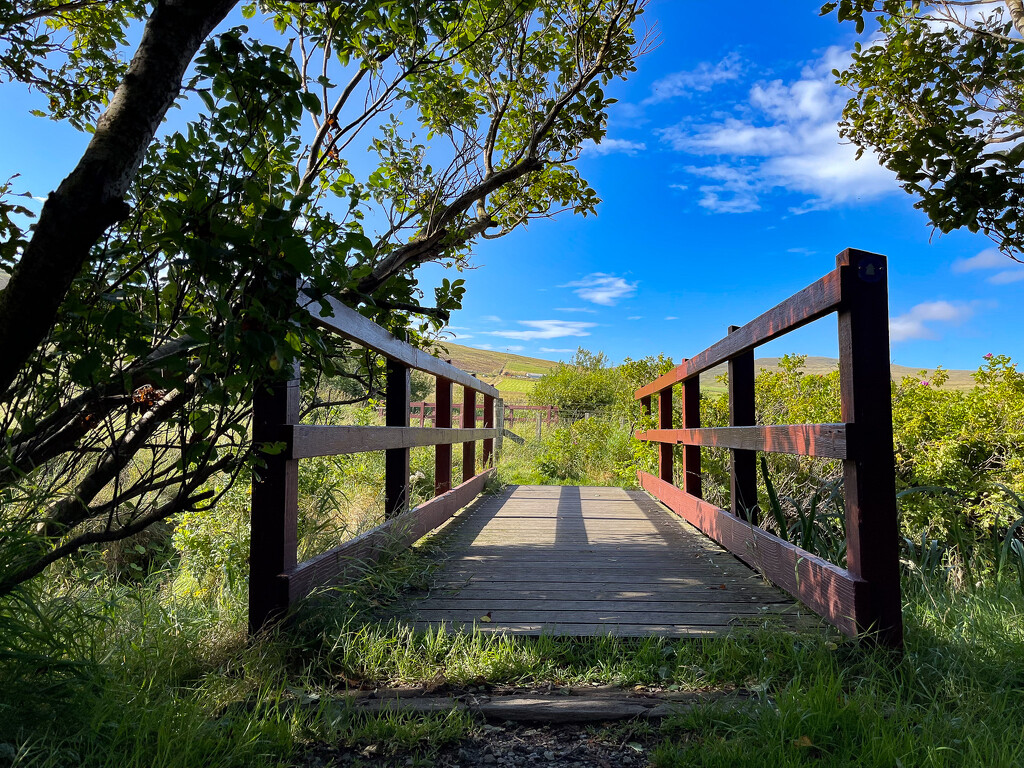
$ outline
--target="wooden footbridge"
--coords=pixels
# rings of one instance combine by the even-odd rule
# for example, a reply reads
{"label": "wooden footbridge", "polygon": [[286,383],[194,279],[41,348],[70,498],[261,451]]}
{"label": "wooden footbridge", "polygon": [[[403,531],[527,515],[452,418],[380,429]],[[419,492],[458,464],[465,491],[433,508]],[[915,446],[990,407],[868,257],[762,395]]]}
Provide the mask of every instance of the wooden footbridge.
{"label": "wooden footbridge", "polygon": [[[384,355],[388,362],[385,427],[300,424],[298,374],[276,389],[256,394],[253,427],[256,445],[273,446],[253,487],[250,574],[250,628],[255,632],[317,587],[350,578],[370,562],[439,528],[447,558],[430,593],[408,603],[404,618],[419,628],[439,625],[526,634],[702,636],[768,620],[796,629],[814,612],[850,636],[863,634],[893,647],[902,645],[890,392],[886,265],[884,256],[849,249],[838,255],[836,269],[635,393],[650,414],[657,396],[657,427],[635,436],[660,445],[658,475],[637,473],[642,490],[517,485],[479,498],[501,452],[503,410],[497,390],[474,377],[399,340],[334,299],[300,294],[305,309],[326,329]],[[830,457],[844,461],[847,567],[827,562],[759,527],[755,459],[758,451]],[[842,424],[756,425],[754,408],[754,348],[833,312],[838,315]],[[306,562],[297,563],[297,477],[301,458],[376,450],[386,451],[385,523]],[[724,361],[729,365],[730,427],[701,428],[699,417],[699,374]],[[701,499],[700,446],[731,449],[731,509],[720,509]],[[435,498],[409,510],[409,449],[435,445]],[[410,369],[437,376],[436,427],[410,427]],[[463,482],[452,487],[452,445],[462,445]],[[453,385],[463,389],[459,427],[451,425]],[[675,445],[683,445],[681,466],[675,460]],[[476,442],[483,442],[478,464]]]}

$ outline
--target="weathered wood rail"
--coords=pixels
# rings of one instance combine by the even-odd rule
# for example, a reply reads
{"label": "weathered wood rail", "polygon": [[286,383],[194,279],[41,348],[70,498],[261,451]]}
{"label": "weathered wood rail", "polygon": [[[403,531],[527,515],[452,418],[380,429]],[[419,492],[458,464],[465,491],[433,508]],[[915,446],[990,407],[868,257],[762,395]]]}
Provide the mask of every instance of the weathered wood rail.
{"label": "weathered wood rail", "polygon": [[[836,269],[742,327],[730,327],[728,336],[635,392],[650,414],[655,394],[658,398],[658,428],[637,433],[637,438],[660,445],[658,476],[639,472],[640,484],[671,509],[849,635],[869,633],[888,646],[901,647],[903,635],[899,576],[891,402],[886,259],[882,256],[849,248],[838,255]],[[840,568],[758,527],[756,456],[757,450],[843,459],[848,567]],[[839,358],[842,424],[755,425],[754,348],[831,313],[838,313]],[[730,427],[700,428],[699,374],[722,362],[728,362]],[[720,509],[702,499],[700,446],[731,449],[731,510]],[[681,385],[681,428],[674,428],[674,386]],[[676,487],[673,447],[682,443],[681,487]]]}
{"label": "weathered wood rail", "polygon": [[[504,402],[504,421],[507,426],[523,422],[535,423],[540,419],[544,424],[548,425],[559,422],[559,407],[552,405],[521,405]],[[437,426],[437,403],[428,401],[412,401],[410,405],[410,422],[418,421],[421,428],[426,426],[428,420],[432,426]],[[455,418],[462,420],[463,404],[456,402],[450,405]],[[382,407],[377,409],[379,415],[383,416],[386,409]],[[482,415],[482,411],[478,408],[478,420]]]}
{"label": "weathered wood rail", "polygon": [[[496,389],[446,362],[400,340],[355,311],[328,297],[322,302],[300,292],[300,302],[322,328],[379,353],[387,359],[385,426],[308,425],[299,423],[299,370],[281,385],[254,394],[253,443],[264,448],[264,465],[253,482],[252,499],[249,596],[249,626],[252,633],[285,614],[290,605],[317,587],[351,577],[389,548],[409,545],[443,523],[478,494],[491,474],[496,448],[500,453],[502,405]],[[298,479],[299,461],[305,458],[380,450],[385,452],[385,523],[305,562],[297,563]],[[436,428],[410,428],[410,373],[414,368],[437,378]],[[409,510],[410,448],[435,445],[435,498]],[[462,443],[463,482],[452,487],[452,445]],[[460,426],[452,425],[452,390],[455,385],[463,389]],[[477,474],[476,441],[482,441],[482,472]],[[482,394],[482,428],[477,427],[478,402]]]}

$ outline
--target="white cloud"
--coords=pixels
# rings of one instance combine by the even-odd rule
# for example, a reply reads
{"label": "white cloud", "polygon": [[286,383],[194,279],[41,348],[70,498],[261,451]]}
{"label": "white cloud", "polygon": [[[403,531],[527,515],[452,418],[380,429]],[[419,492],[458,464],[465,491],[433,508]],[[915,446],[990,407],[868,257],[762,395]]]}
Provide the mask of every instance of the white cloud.
{"label": "white cloud", "polygon": [[588,329],[596,326],[596,323],[555,320],[529,320],[527,321],[518,321],[520,325],[524,325],[531,329],[522,331],[512,330],[493,331],[485,332],[485,335],[490,335],[526,341],[540,339],[547,339],[577,336],[590,336]]}
{"label": "white cloud", "polygon": [[492,323],[500,323],[503,321],[500,317],[493,315],[485,315],[480,318],[481,322]]}
{"label": "white cloud", "polygon": [[672,321],[679,320],[680,318],[676,316],[667,316],[663,319],[666,321]]}
{"label": "white cloud", "polygon": [[475,348],[490,351],[494,351],[517,352],[522,351],[526,348],[521,345],[504,345],[506,346],[498,345],[497,346],[487,343],[477,343],[470,346]]}
{"label": "white cloud", "polygon": [[659,103],[680,97],[688,97],[697,92],[708,92],[716,85],[737,79],[743,74],[743,63],[739,55],[733,51],[716,64],[703,62],[692,70],[676,72],[668,75],[654,82],[651,86],[651,94],[640,103],[645,106]]}
{"label": "white cloud", "polygon": [[576,351],[576,350],[568,348],[555,348],[541,347],[540,350],[541,352],[552,353],[572,353]]}
{"label": "white cloud", "polygon": [[630,316],[626,318],[629,321],[634,321],[643,319],[643,316]]}
{"label": "white cloud", "polygon": [[959,323],[972,316],[973,310],[970,306],[942,301],[920,303],[904,314],[890,318],[890,338],[894,342],[916,339],[933,339],[938,337],[928,323]]}
{"label": "white cloud", "polygon": [[635,156],[639,151],[644,151],[648,148],[644,142],[636,142],[624,139],[604,138],[601,143],[597,144],[589,140],[585,142],[582,147],[581,154],[601,156],[613,154],[625,154],[629,156]]}
{"label": "white cloud", "polygon": [[555,311],[575,313],[583,313],[596,314],[597,310],[590,308],[578,307],[562,307],[560,308],[555,308],[554,307]]}
{"label": "white cloud", "polygon": [[995,285],[1005,285],[1024,281],[1024,264],[1015,262],[995,248],[990,248],[980,252],[972,257],[955,261],[950,269],[955,273],[963,273],[980,270],[1000,270],[987,278],[986,282]]}
{"label": "white cloud", "polygon": [[614,306],[619,299],[631,296],[636,292],[637,282],[630,283],[620,277],[603,273],[592,273],[579,280],[570,282],[559,287],[571,287],[577,290],[573,291],[581,298],[586,301],[605,306]]}
{"label": "white cloud", "polygon": [[831,69],[843,67],[848,55],[844,48],[832,47],[817,62],[804,68],[799,78],[790,82],[778,80],[751,85],[744,102],[734,105],[734,115],[688,118],[659,132],[662,140],[674,150],[696,156],[714,158],[708,165],[685,167],[684,172],[707,180],[698,186],[698,204],[712,212],[739,213],[760,210],[762,196],[779,188],[808,198],[793,211],[799,213],[881,196],[899,190],[891,173],[880,166],[872,153],[866,152],[861,160],[856,160],[856,148],[840,141],[837,125],[847,95],[835,84]]}
{"label": "white cloud", "polygon": [[954,273],[964,273],[984,269],[991,269],[1005,266],[1010,259],[994,248],[988,248],[969,258],[959,259],[954,262],[951,268]]}
{"label": "white cloud", "polygon": [[1024,264],[1015,269],[1004,270],[988,278],[988,283],[999,285],[1004,285],[1024,281]]}

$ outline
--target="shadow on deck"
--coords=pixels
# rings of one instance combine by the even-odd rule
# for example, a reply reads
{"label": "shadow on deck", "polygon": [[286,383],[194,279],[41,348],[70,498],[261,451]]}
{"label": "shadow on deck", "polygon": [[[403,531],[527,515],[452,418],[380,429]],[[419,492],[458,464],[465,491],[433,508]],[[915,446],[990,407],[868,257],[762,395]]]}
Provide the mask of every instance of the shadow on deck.
{"label": "shadow on deck", "polygon": [[819,625],[818,619],[713,542],[668,511],[644,492],[602,487],[513,486],[496,496],[482,497],[451,522],[440,535],[447,556],[429,594],[410,600],[402,617],[416,627],[441,626],[533,635],[591,636],[595,635],[692,637],[722,635],[738,625],[758,626],[767,622],[795,629]]}

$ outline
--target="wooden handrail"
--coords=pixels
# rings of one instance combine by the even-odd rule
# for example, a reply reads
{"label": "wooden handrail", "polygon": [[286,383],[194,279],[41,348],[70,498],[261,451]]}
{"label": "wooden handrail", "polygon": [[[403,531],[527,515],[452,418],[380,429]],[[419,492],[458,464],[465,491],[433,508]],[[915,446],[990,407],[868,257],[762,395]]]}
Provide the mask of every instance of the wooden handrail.
{"label": "wooden handrail", "polygon": [[[473,499],[493,473],[494,441],[501,438],[494,414],[504,408],[497,389],[468,373],[401,340],[331,296],[319,300],[300,289],[299,304],[320,327],[373,350],[386,357],[385,426],[304,425],[299,423],[299,369],[294,367],[288,380],[253,395],[253,444],[264,447],[263,464],[253,480],[249,596],[249,629],[254,633],[285,615],[290,605],[317,587],[352,577],[392,546],[407,546],[443,522]],[[384,524],[301,564],[297,562],[298,468],[299,459],[380,450],[385,452]],[[437,376],[438,407],[435,411],[436,428],[410,428],[410,372],[415,369]],[[435,445],[435,497],[414,509],[409,510],[410,448]],[[463,443],[463,483],[452,489],[451,445]],[[452,384],[463,387],[462,428],[452,428]],[[478,393],[483,395],[483,429],[475,428]],[[475,441],[483,440],[483,472],[477,473]]]}
{"label": "wooden handrail", "polygon": [[[742,327],[730,327],[728,336],[635,392],[648,414],[653,414],[653,396],[659,397],[658,428],[636,433],[637,439],[660,444],[659,476],[638,472],[640,484],[673,510],[850,635],[865,633],[891,647],[902,647],[903,635],[899,573],[890,380],[886,257],[849,248],[837,256],[837,269]],[[829,457],[843,460],[848,567],[844,570],[757,527],[755,451]],[[753,349],[832,312],[838,312],[839,358],[842,424],[754,425]],[[729,363],[730,427],[700,428],[698,374],[723,362]],[[700,445],[731,449],[731,511],[721,510],[703,500],[700,485]],[[683,382],[682,428],[673,428],[673,385]],[[684,445],[682,489],[674,484],[672,445]]]}

